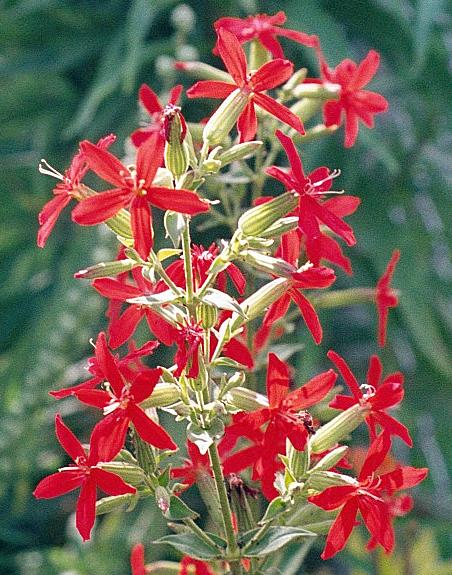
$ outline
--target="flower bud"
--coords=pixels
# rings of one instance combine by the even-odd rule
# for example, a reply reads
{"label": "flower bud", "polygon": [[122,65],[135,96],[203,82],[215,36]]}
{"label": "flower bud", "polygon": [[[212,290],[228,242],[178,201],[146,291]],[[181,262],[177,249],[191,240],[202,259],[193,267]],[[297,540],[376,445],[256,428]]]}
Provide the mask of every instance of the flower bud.
{"label": "flower bud", "polygon": [[188,61],[186,62],[175,62],[174,65],[175,69],[185,72],[193,79],[206,80],[217,80],[231,83],[232,77],[226,72],[205,63],[197,61]]}
{"label": "flower bud", "polygon": [[185,137],[187,132],[187,128],[179,107],[173,106],[165,110],[164,115],[164,125],[166,142],[164,154],[165,164],[168,170],[172,173],[174,177],[178,177],[186,172],[189,162],[188,150],[184,144]]}
{"label": "flower bud", "polygon": [[282,259],[272,257],[257,251],[247,250],[242,258],[254,267],[265,272],[267,272],[280,277],[290,277],[296,270],[296,268]]}
{"label": "flower bud", "polygon": [[257,70],[267,62],[271,59],[271,54],[267,50],[261,43],[257,38],[256,38],[251,41],[250,47],[249,66],[249,70]]}
{"label": "flower bud", "polygon": [[356,485],[358,481],[354,478],[346,475],[328,471],[316,471],[311,473],[308,481],[308,487],[317,491],[321,492],[330,487],[335,486],[339,486]]}
{"label": "flower bud", "polygon": [[299,218],[295,216],[287,216],[289,217],[282,218],[278,220],[271,226],[262,232],[261,231],[260,238],[277,238],[286,232],[291,231],[297,228]]}
{"label": "flower bud", "polygon": [[322,84],[306,82],[298,85],[293,90],[293,96],[296,98],[309,98],[325,100],[335,100],[339,99],[341,88],[339,84],[330,83],[326,82]]}
{"label": "flower bud", "polygon": [[245,212],[238,220],[238,227],[244,235],[253,236],[257,236],[271,226],[278,220],[283,217],[296,208],[298,204],[298,195],[292,192],[286,192],[265,203],[257,206]]}
{"label": "flower bud", "polygon": [[113,511],[118,510],[124,507],[124,505],[130,506],[133,502],[138,500],[137,494],[126,493],[122,495],[105,497],[101,499],[96,502],[96,515],[100,515],[108,513]]}
{"label": "flower bud", "polygon": [[286,442],[287,449],[286,450],[287,455],[288,469],[290,473],[296,481],[301,481],[304,477],[309,468],[310,462],[310,455],[309,442],[303,451],[297,450],[292,444],[288,438]]}
{"label": "flower bud", "polygon": [[315,435],[310,440],[311,448],[314,453],[320,453],[332,448],[339,442],[345,438],[353,431],[364,421],[368,411],[357,404],[342,412],[317,430]]}
{"label": "flower bud", "polygon": [[235,387],[229,390],[229,394],[232,398],[231,403],[239,409],[248,412],[255,411],[262,408],[268,408],[268,399],[264,395],[249,389],[241,387]]}
{"label": "flower bud", "polygon": [[170,405],[180,400],[180,391],[177,385],[173,383],[162,382],[157,384],[152,392],[151,396],[144,401],[140,404],[142,408],[146,409],[150,407],[162,407]]}
{"label": "flower bud", "polygon": [[[288,280],[284,278],[278,278],[265,285],[243,301],[240,305],[246,314],[249,320],[254,319],[267,309],[267,307],[278,299],[287,291],[289,284]],[[231,326],[233,330],[237,329],[235,320],[232,326]]]}
{"label": "flower bud", "polygon": [[137,262],[131,259],[125,259],[121,260],[117,260],[110,262],[102,262],[79,271],[74,274],[74,278],[79,279],[92,279],[113,276],[125,272],[130,271],[133,267],[137,266]]}
{"label": "flower bud", "polygon": [[318,98],[303,98],[290,107],[290,110],[295,114],[301,119],[303,123],[307,122],[310,119],[319,111],[320,111],[324,102]]}
{"label": "flower bud", "polygon": [[232,92],[222,103],[216,111],[211,117],[207,123],[203,131],[203,139],[209,142],[209,145],[219,144],[230,132],[236,123],[240,115],[245,108],[249,100],[249,95],[238,88]]}
{"label": "flower bud", "polygon": [[345,454],[348,450],[348,446],[340,446],[328,453],[313,467],[312,471],[327,471],[333,467],[343,458]]}
{"label": "flower bud", "polygon": [[112,462],[103,463],[99,464],[100,468],[115,474],[119,476],[127,483],[133,486],[138,486],[142,484],[144,480],[144,474],[142,469],[136,465],[130,464],[129,463],[112,461]]}
{"label": "flower bud", "polygon": [[209,158],[202,163],[202,167],[204,172],[215,173],[219,172],[222,166],[222,164],[220,160]]}
{"label": "flower bud", "polygon": [[218,158],[221,162],[222,167],[234,161],[246,159],[250,157],[255,154],[258,149],[264,144],[260,141],[250,141],[243,143],[234,145],[223,153],[219,154]]}
{"label": "flower bud", "polygon": [[202,326],[206,331],[214,327],[218,320],[218,309],[214,306],[208,303],[202,302],[197,308],[197,314]]}

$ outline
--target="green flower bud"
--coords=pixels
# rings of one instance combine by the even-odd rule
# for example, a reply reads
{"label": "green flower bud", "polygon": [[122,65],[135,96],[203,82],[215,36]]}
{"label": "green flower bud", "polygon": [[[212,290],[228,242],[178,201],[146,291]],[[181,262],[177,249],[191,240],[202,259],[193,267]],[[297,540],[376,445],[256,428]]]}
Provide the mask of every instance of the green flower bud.
{"label": "green flower bud", "polygon": [[245,212],[238,220],[238,227],[244,235],[253,236],[257,236],[271,226],[278,220],[286,215],[297,207],[298,203],[298,195],[292,192],[286,192],[269,201]]}
{"label": "green flower bud", "polygon": [[314,83],[301,83],[293,89],[293,96],[296,98],[308,98],[326,100],[337,100],[340,96],[341,87],[339,84],[327,83],[320,84]]}
{"label": "green flower bud", "polygon": [[265,272],[267,272],[277,276],[290,277],[292,273],[296,272],[296,268],[282,259],[277,258],[252,250],[247,250],[242,258],[254,267]]}
{"label": "green flower bud", "polygon": [[310,440],[311,448],[314,453],[320,453],[332,448],[339,442],[345,438],[361,424],[365,420],[368,410],[357,404],[342,412],[317,430],[315,435]]}
{"label": "green flower bud", "polygon": [[330,487],[334,486],[338,486],[357,485],[357,481],[355,478],[345,475],[333,472],[325,471],[316,471],[311,473],[308,481],[308,487],[313,490],[321,492]]}
{"label": "green flower bud", "polygon": [[296,229],[298,225],[298,217],[294,216],[288,216],[280,219],[260,234],[260,238],[278,238],[283,234],[289,231]]}
{"label": "green flower bud", "polygon": [[146,409],[152,407],[162,407],[170,405],[179,401],[181,397],[179,388],[176,384],[167,382],[159,382],[155,387],[150,397],[148,398],[140,404],[142,408]]}
{"label": "green flower bud", "polygon": [[299,451],[293,446],[291,442],[287,439],[286,443],[287,449],[286,448],[287,455],[288,469],[290,473],[296,481],[301,481],[304,477],[309,469],[310,461],[310,455],[309,442],[303,451]]}
{"label": "green flower bud", "polygon": [[202,327],[206,330],[213,328],[216,324],[218,320],[218,309],[214,306],[208,303],[202,302],[197,308],[197,314],[201,323]]}
{"label": "green flower bud", "polygon": [[241,387],[235,387],[229,390],[228,395],[232,398],[231,403],[240,410],[248,412],[257,410],[263,408],[268,408],[268,399],[264,395],[249,389]]}
{"label": "green flower bud", "polygon": [[111,461],[113,462],[102,463],[98,466],[105,470],[115,474],[119,476],[127,483],[133,486],[138,486],[142,484],[144,480],[144,474],[142,469],[136,465],[131,464],[124,462]]}
{"label": "green flower bud", "polygon": [[166,140],[164,155],[165,165],[174,177],[178,177],[185,173],[188,167],[189,161],[189,156],[187,148],[184,144],[184,141],[187,129],[184,120],[177,107],[171,110],[165,115],[165,121],[164,121]]}
{"label": "green flower bud", "polygon": [[122,260],[117,260],[110,262],[103,262],[79,271],[73,275],[78,279],[92,279],[113,276],[117,275],[117,274],[129,271],[138,265],[137,262],[131,259],[126,259]]}
{"label": "green flower bud", "polygon": [[124,495],[104,497],[96,502],[96,515],[100,515],[108,513],[116,510],[121,509],[126,505],[129,506],[135,501],[137,501],[139,496],[136,494],[131,494],[129,493]]}
{"label": "green flower bud", "polygon": [[326,471],[330,469],[336,465],[343,457],[348,450],[348,446],[340,446],[333,450],[322,458],[313,468],[312,471]]}
{"label": "green flower bud", "polygon": [[219,155],[217,159],[221,161],[222,168],[223,167],[234,161],[246,159],[250,157],[255,154],[258,149],[264,144],[260,141],[251,141],[235,145]]}
{"label": "green flower bud", "polygon": [[216,111],[211,117],[207,123],[203,131],[203,139],[211,145],[218,144],[228,135],[236,123],[240,115],[245,108],[249,100],[249,95],[238,88],[232,92],[222,103]]}
{"label": "green flower bud", "polygon": [[290,110],[295,114],[305,123],[314,116],[317,112],[321,110],[324,101],[318,98],[303,98],[290,107]]}
{"label": "green flower bud", "polygon": [[[284,278],[277,278],[262,287],[253,294],[247,298],[240,304],[247,316],[249,320],[255,319],[273,303],[283,295],[287,291],[289,284],[288,280]],[[237,329],[236,322],[235,320],[232,326],[232,330]]]}

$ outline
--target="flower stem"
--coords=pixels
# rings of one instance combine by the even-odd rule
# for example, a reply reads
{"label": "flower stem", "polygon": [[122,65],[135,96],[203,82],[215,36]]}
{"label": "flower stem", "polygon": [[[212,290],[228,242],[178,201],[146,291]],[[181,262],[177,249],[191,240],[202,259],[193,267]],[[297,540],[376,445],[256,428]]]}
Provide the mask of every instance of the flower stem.
{"label": "flower stem", "polygon": [[208,536],[192,519],[188,518],[183,521],[196,535],[208,545],[215,548],[221,549],[215,542],[215,541]]}
{"label": "flower stem", "polygon": [[189,224],[189,217],[185,217],[185,224],[184,230],[182,236],[182,246],[183,252],[184,268],[186,287],[186,301],[187,307],[191,313],[194,293],[193,276],[190,245],[191,244]]}
{"label": "flower stem", "polygon": [[232,515],[224,480],[217,446],[214,442],[209,448],[209,454],[219,499],[225,534],[227,542],[227,548],[228,556],[232,558],[229,562],[232,575],[241,575],[241,567],[239,555],[239,549],[236,540],[232,520]]}

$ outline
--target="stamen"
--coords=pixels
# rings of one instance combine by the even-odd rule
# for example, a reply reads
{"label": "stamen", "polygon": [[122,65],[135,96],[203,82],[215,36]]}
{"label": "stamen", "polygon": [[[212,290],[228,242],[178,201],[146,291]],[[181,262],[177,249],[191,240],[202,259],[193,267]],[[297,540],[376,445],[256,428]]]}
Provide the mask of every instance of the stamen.
{"label": "stamen", "polygon": [[374,386],[367,384],[361,384],[360,389],[363,393],[363,399],[367,399],[374,396],[376,392],[376,390]]}
{"label": "stamen", "polygon": [[328,191],[321,191],[313,192],[310,194],[311,196],[320,195],[332,194],[336,194],[340,195],[345,193],[345,190],[330,190]]}
{"label": "stamen", "polygon": [[324,184],[324,183],[337,177],[341,175],[341,170],[337,169],[334,169],[327,177],[322,180],[316,182],[311,184],[313,187],[317,187]]}
{"label": "stamen", "polygon": [[38,168],[39,172],[43,174],[48,175],[54,178],[64,181],[65,177],[48,163],[45,159],[41,159]]}
{"label": "stamen", "polygon": [[120,401],[115,401],[103,408],[103,411],[104,415],[107,415],[111,413],[117,409],[119,406],[120,408]]}

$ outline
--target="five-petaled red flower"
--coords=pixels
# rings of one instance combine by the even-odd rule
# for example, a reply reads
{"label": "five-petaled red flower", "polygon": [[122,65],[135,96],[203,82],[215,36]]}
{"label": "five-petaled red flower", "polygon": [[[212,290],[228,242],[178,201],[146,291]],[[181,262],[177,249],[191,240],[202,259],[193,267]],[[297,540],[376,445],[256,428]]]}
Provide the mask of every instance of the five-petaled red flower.
{"label": "five-petaled red flower", "polygon": [[95,428],[91,436],[89,454],[87,455],[82,445],[72,432],[63,422],[60,415],[57,415],[55,421],[57,438],[62,447],[73,460],[75,464],[61,469],[59,472],[49,475],[39,482],[34,492],[34,497],[47,499],[60,496],[81,487],[76,509],[76,526],[84,541],[88,540],[95,521],[95,505],[98,487],[107,494],[113,496],[136,492],[135,488],[127,484],[119,477],[98,467],[100,461],[106,462],[111,460],[110,454],[102,448],[101,437]]}
{"label": "five-petaled red flower", "polygon": [[[286,14],[282,11],[273,15],[261,14],[252,15],[242,19],[231,17],[224,17],[217,20],[214,24],[215,30],[218,31],[222,28],[227,30],[234,34],[241,44],[257,38],[263,46],[272,54],[273,58],[284,58],[284,54],[281,46],[276,36],[282,36],[290,39],[309,47],[318,47],[319,43],[318,36],[279,27],[286,22]],[[215,46],[214,53],[218,54],[218,48]]]}
{"label": "five-petaled red flower", "polygon": [[82,389],[74,392],[75,396],[84,403],[104,410],[105,417],[95,427],[102,436],[102,448],[113,457],[119,452],[124,445],[127,431],[130,423],[133,423],[135,430],[144,441],[160,449],[167,449],[174,450],[178,448],[166,431],[151,419],[139,405],[143,401],[150,396],[161,375],[161,368],[152,369],[143,368],[130,383],[124,376],[117,361],[108,349],[105,334],[101,331],[96,342],[96,360],[104,380],[108,382],[107,391],[95,389]]}
{"label": "five-petaled red flower", "polygon": [[371,439],[376,438],[378,425],[390,435],[398,435],[407,445],[412,446],[412,440],[406,427],[387,413],[386,410],[399,404],[404,396],[404,376],[401,372],[392,373],[382,380],[382,365],[378,356],[374,355],[370,358],[367,376],[367,383],[360,386],[356,378],[345,361],[334,351],[330,350],[327,355],[330,360],[334,363],[349,387],[353,395],[349,396],[338,394],[330,404],[332,408],[343,410],[347,409],[353,405],[360,404],[364,409],[369,410],[366,419]]}
{"label": "five-petaled red flower", "polygon": [[370,447],[365,461],[357,479],[349,485],[329,487],[320,494],[309,497],[309,501],[327,511],[342,508],[329,531],[322,559],[329,559],[344,547],[356,522],[356,517],[359,510],[366,526],[371,535],[371,545],[380,544],[389,554],[394,548],[394,533],[391,520],[393,516],[390,512],[389,506],[384,497],[400,490],[410,488],[418,484],[426,477],[428,470],[424,468],[418,469],[406,466],[400,466],[390,472],[379,476],[375,473],[389,451],[391,444],[389,436],[383,432],[375,440]]}
{"label": "five-petaled red flower", "polygon": [[193,215],[209,210],[209,204],[200,198],[195,192],[184,189],[172,189],[152,184],[162,158],[164,142],[158,133],[154,133],[138,148],[136,168],[134,169],[124,166],[117,158],[107,151],[101,150],[88,141],[82,142],[80,146],[91,169],[100,177],[116,187],[82,200],[72,212],[73,220],[82,225],[95,225],[111,218],[123,208],[130,206],[132,228],[135,248],[143,258],[147,258],[153,242],[152,233],[152,217],[150,205],[163,209]]}
{"label": "five-petaled red flower", "polygon": [[[262,320],[262,324],[255,336],[255,345],[258,350],[264,346],[269,337],[274,323],[285,316],[292,300],[299,308],[302,316],[315,342],[319,345],[323,336],[323,330],[316,312],[309,300],[301,293],[302,289],[328,288],[335,280],[336,276],[332,269],[324,266],[310,267],[293,273],[287,290],[277,301],[270,305]],[[280,257],[289,263],[296,266],[298,255],[296,245],[290,242],[290,237],[286,236],[281,243]]]}
{"label": "five-petaled red flower", "polygon": [[182,141],[187,128],[179,106],[177,106],[183,88],[182,85],[177,85],[171,89],[167,105],[163,106],[155,92],[146,84],[142,84],[139,90],[139,99],[141,103],[150,116],[151,122],[143,128],[136,129],[131,135],[131,139],[134,145],[138,147],[144,142],[153,134],[157,134],[163,141],[167,140],[168,122],[172,114],[179,114],[183,128]]}
{"label": "five-petaled red flower", "polygon": [[285,441],[287,437],[298,451],[303,451],[312,429],[312,419],[305,409],[322,400],[333,387],[337,377],[336,373],[332,370],[317,375],[301,387],[293,391],[289,392],[290,381],[289,366],[271,352],[268,357],[268,366],[266,383],[269,406],[250,413],[241,413],[236,416],[236,421],[241,425],[259,428],[268,422],[263,439],[263,448],[268,460],[273,459],[276,454],[285,452]]}
{"label": "five-petaled red flower", "polygon": [[[38,170],[42,173],[52,176],[60,181],[53,190],[54,198],[45,204],[39,214],[38,219],[40,226],[37,238],[37,245],[43,249],[62,211],[75,197],[79,197],[79,187],[83,178],[88,171],[89,167],[82,151],[80,149],[73,158],[69,167],[63,175],[42,160]],[[96,146],[101,149],[105,149],[117,140],[115,135],[111,134],[97,141]]]}
{"label": "five-petaled red flower", "polygon": [[237,127],[241,142],[251,140],[257,132],[257,120],[254,106],[255,104],[299,132],[305,133],[300,119],[286,107],[267,95],[265,91],[272,89],[289,79],[293,71],[293,66],[291,62],[279,58],[266,63],[256,71],[248,73],[247,68],[246,56],[239,42],[234,34],[224,29],[218,29],[218,47],[220,55],[228,71],[232,78],[233,82],[213,81],[199,81],[187,91],[187,96],[191,98],[226,98],[236,90],[248,95],[248,103],[239,117]]}
{"label": "five-petaled red flower", "polygon": [[386,340],[387,325],[389,309],[398,305],[398,297],[396,291],[391,288],[390,285],[396,266],[400,258],[400,250],[394,250],[390,260],[383,275],[381,277],[377,283],[376,290],[376,301],[378,316],[378,342],[380,347],[384,347]]}
{"label": "five-petaled red flower", "polygon": [[[317,168],[307,176],[304,173],[302,163],[292,139],[278,130],[276,134],[282,145],[288,157],[291,168],[290,174],[275,166],[268,168],[266,173],[282,182],[288,190],[295,190],[299,195],[299,205],[298,210],[299,228],[305,236],[313,262],[317,264],[322,256],[322,234],[319,224],[323,224],[339,236],[350,246],[356,243],[352,228],[344,222],[342,218],[335,214],[336,210],[330,208],[328,202],[322,202],[322,195],[328,193],[331,187],[333,179],[337,174],[324,167]],[[359,204],[360,200],[352,196],[342,196],[340,200],[341,210],[352,214]]]}
{"label": "five-petaled red flower", "polygon": [[329,101],[325,104],[323,112],[326,126],[340,125],[345,121],[345,147],[353,146],[357,137],[360,119],[368,128],[374,127],[374,115],[386,111],[388,107],[388,101],[380,94],[362,89],[374,76],[379,66],[380,56],[378,52],[371,50],[360,64],[358,65],[350,59],[345,59],[334,69],[329,68],[322,54],[320,53],[321,72],[323,80],[341,85],[339,101]]}

